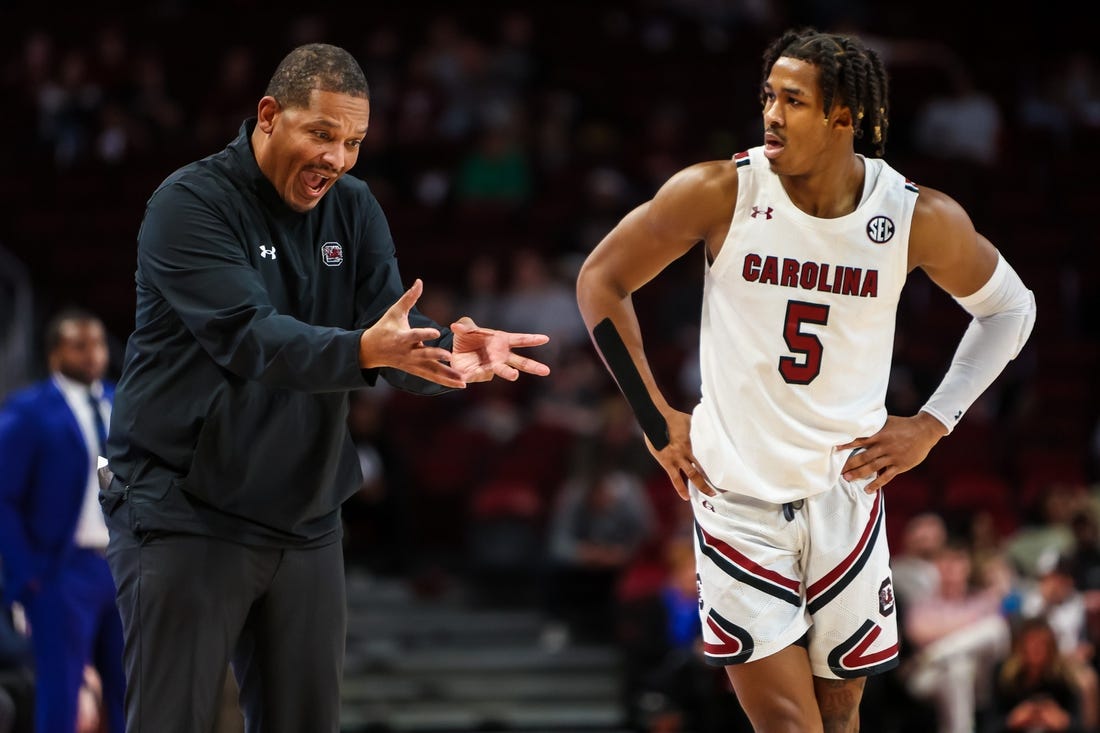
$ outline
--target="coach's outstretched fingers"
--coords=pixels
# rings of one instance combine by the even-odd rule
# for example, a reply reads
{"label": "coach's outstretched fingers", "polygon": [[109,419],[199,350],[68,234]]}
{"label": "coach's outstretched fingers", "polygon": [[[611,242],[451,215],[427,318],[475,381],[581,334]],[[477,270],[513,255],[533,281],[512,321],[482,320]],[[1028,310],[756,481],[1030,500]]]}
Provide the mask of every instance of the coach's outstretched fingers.
{"label": "coach's outstretched fingers", "polygon": [[364,331],[360,339],[360,366],[364,368],[392,367],[447,387],[462,389],[466,386],[466,381],[458,370],[448,364],[452,355],[445,349],[423,344],[440,337],[440,330],[430,327],[412,328],[407,317],[423,291],[423,283],[418,277],[413,284],[386,312],[374,325]]}
{"label": "coach's outstretched fingers", "polygon": [[514,382],[522,372],[538,376],[547,376],[550,372],[549,366],[534,359],[514,353],[511,349],[543,345],[549,341],[549,336],[544,334],[514,333],[479,327],[466,316],[451,325],[454,336],[451,364],[469,382],[488,381],[495,375]]}

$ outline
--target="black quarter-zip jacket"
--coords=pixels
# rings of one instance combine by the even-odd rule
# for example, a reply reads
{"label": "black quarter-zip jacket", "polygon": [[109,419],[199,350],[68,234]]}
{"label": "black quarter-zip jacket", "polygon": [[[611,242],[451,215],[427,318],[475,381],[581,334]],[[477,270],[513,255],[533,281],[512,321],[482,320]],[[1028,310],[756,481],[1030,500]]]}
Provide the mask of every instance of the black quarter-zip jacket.
{"label": "black quarter-zip jacket", "polygon": [[[393,369],[363,371],[358,364],[361,331],[375,322],[404,292],[388,222],[365,181],[344,175],[311,211],[303,214],[289,209],[259,169],[250,144],[255,118],[243,122],[239,136],[225,150],[175,171],[151,195],[138,236],[135,328],[129,339],[113,409],[107,450],[109,465],[122,487],[132,530],[194,533],[265,546],[309,546],[339,539],[339,507],[361,484],[361,471],[346,425],[349,391],[371,385],[379,374],[397,388],[429,395],[447,389]],[[413,309],[409,324],[441,328],[439,344],[449,349],[453,335]]]}

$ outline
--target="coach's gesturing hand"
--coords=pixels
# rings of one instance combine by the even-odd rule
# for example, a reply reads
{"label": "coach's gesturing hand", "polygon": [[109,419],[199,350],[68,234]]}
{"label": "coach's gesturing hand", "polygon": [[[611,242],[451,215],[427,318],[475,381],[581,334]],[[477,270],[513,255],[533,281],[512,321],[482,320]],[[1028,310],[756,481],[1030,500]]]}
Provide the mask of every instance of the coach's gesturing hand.
{"label": "coach's gesturing hand", "polygon": [[451,353],[443,348],[423,344],[440,336],[438,329],[429,327],[411,328],[407,316],[423,292],[423,282],[418,277],[413,284],[376,323],[363,332],[360,342],[360,367],[365,368],[392,367],[447,387],[464,388],[467,382],[459,371],[448,364],[451,359]]}
{"label": "coach's gesturing hand", "polygon": [[548,366],[531,358],[515,353],[512,349],[542,345],[549,341],[549,336],[544,334],[515,333],[480,327],[468,317],[463,317],[451,325],[454,335],[451,359],[451,364],[467,382],[487,381],[496,376],[514,382],[522,372],[545,377],[550,371]]}

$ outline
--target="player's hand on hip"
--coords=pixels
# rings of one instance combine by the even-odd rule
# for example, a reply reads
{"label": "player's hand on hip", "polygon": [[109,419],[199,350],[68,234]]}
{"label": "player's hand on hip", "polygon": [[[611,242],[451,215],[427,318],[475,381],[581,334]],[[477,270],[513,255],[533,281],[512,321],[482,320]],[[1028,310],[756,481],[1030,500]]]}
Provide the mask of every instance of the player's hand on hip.
{"label": "player's hand on hip", "polygon": [[365,368],[392,367],[447,387],[464,388],[466,383],[459,371],[448,364],[452,354],[446,349],[427,345],[423,342],[438,338],[441,334],[435,327],[411,328],[408,319],[409,313],[423,292],[423,283],[418,277],[413,284],[386,312],[374,325],[364,331],[360,341],[360,367]]}
{"label": "player's hand on hip", "polygon": [[873,478],[864,489],[869,493],[879,490],[896,476],[913,468],[924,460],[932,448],[948,431],[935,417],[923,412],[912,417],[889,416],[884,426],[872,436],[858,438],[850,442],[836,446],[837,450],[854,450],[843,466],[842,475],[848,481]]}
{"label": "player's hand on hip", "polygon": [[690,437],[690,414],[676,411],[665,417],[670,442],[659,452],[646,436],[646,446],[668,475],[678,495],[685,501],[690,500],[689,483],[705,495],[712,496],[717,493],[698,460],[694,457]]}
{"label": "player's hand on hip", "polygon": [[545,364],[514,352],[513,349],[543,345],[549,341],[549,336],[544,334],[515,333],[480,327],[466,316],[450,325],[454,335],[451,358],[451,364],[466,382],[478,382],[491,380],[495,375],[510,381],[516,381],[522,372],[543,377],[550,373],[550,368]]}

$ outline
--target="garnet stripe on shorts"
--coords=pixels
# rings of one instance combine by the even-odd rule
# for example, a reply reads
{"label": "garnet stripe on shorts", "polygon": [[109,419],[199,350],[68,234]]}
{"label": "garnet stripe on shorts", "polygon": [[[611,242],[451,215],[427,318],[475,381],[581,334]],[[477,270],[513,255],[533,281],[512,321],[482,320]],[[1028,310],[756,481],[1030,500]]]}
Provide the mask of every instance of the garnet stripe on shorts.
{"label": "garnet stripe on shorts", "polygon": [[835,567],[807,588],[808,611],[812,614],[831,600],[847,586],[854,579],[865,564],[882,532],[882,527],[884,514],[882,510],[882,494],[880,490],[876,494],[869,518],[858,541],[850,553]]}
{"label": "garnet stripe on shorts", "polygon": [[864,676],[893,668],[898,664],[897,658],[900,649],[898,642],[880,651],[869,653],[867,651],[881,635],[883,629],[868,619],[856,633],[843,643],[832,650],[828,657],[828,663],[831,670],[842,678],[850,678]]}
{"label": "garnet stripe on shorts", "polygon": [[724,542],[709,534],[697,522],[695,526],[698,541],[703,554],[728,575],[767,594],[797,606],[801,604],[800,590],[801,584],[797,579],[789,578],[756,563]]}
{"label": "garnet stripe on shorts", "polygon": [[716,610],[712,609],[708,612],[706,620],[707,627],[721,640],[717,643],[704,641],[704,651],[706,656],[714,658],[714,663],[733,664],[747,660],[751,655],[754,649],[753,639],[746,629],[740,627],[718,614]]}

